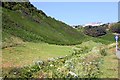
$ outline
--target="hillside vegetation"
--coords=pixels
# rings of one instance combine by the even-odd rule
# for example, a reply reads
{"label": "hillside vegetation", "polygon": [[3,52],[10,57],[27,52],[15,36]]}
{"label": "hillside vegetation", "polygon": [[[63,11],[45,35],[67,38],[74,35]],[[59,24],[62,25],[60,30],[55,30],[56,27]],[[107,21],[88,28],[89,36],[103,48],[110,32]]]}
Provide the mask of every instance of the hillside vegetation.
{"label": "hillside vegetation", "polygon": [[86,26],[84,32],[85,34],[90,36],[95,37],[101,36],[106,34],[106,32],[105,27],[101,26]]}
{"label": "hillside vegetation", "polygon": [[[104,44],[110,44],[115,42],[115,35],[119,34],[117,35],[119,35],[120,28],[120,24],[118,21],[117,23],[111,24],[107,25],[109,24],[105,24],[98,26],[87,26],[83,27],[81,26],[77,26],[77,28],[74,28],[77,30],[85,36],[85,39],[82,41],[92,40],[96,42],[100,42]],[[119,40],[118,42],[120,42]]]}
{"label": "hillside vegetation", "polygon": [[31,3],[27,2],[22,3],[10,2],[4,2],[2,6],[3,6],[2,11],[3,9],[2,18],[3,16],[2,22],[2,26],[3,32],[2,30],[3,38],[3,47],[10,46],[8,42],[10,41],[14,45],[19,44],[18,41],[14,41],[11,37],[15,37],[21,42],[26,42],[24,41],[33,42],[43,42],[57,44],[75,44],[80,43],[84,36],[76,30],[71,27],[68,25],[62,22],[48,16],[42,11],[41,10],[37,10]]}
{"label": "hillside vegetation", "polygon": [[120,22],[117,23],[112,25],[112,28],[111,26],[110,30],[115,33],[119,33],[120,35]]}
{"label": "hillside vegetation", "polygon": [[[74,79],[83,78],[92,78],[96,80],[95,78],[117,78],[118,72],[118,67],[117,69],[118,64],[117,63],[117,59],[114,52],[112,51],[111,50],[111,49],[114,50],[114,44],[109,45],[105,45],[101,43],[97,43],[92,41],[86,41],[88,42],[84,42],[80,45],[78,45],[74,46],[72,51],[69,53],[72,53],[63,57],[57,57],[51,58],[46,61],[40,60],[34,62],[34,64],[28,66],[20,67],[16,67],[9,70],[9,73],[6,73],[2,75],[7,78],[13,77],[11,78],[38,78],[42,79],[47,78],[62,78],[66,79],[71,80],[71,78],[76,78]],[[113,74],[111,76],[111,73],[115,73]],[[16,55],[18,55],[17,53]]]}
{"label": "hillside vegetation", "polygon": [[[77,29],[75,29],[61,21],[57,20],[56,19],[46,15],[42,10],[39,10],[33,6],[30,2],[21,2],[23,3],[15,2],[3,2],[2,9],[2,63],[2,77],[6,79],[9,78],[19,79],[24,80],[31,78],[31,79],[38,78],[42,79],[47,78],[62,78],[70,80],[73,78],[77,79],[82,78],[87,78],[91,80],[90,78],[94,79],[95,80],[98,78],[117,78],[118,76],[118,66],[117,62],[118,60],[115,54],[115,45],[116,45],[113,32],[114,33],[119,33],[119,27],[120,23],[117,23],[109,28],[107,24],[100,26],[96,27],[90,26],[84,28],[82,26]],[[113,73],[113,75],[110,74]]]}

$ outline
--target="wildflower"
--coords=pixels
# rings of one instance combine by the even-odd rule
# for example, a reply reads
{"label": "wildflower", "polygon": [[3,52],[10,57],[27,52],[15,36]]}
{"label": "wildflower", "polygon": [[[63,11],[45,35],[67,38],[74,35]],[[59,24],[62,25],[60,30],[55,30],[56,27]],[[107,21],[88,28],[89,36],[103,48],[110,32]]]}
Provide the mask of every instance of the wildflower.
{"label": "wildflower", "polygon": [[36,64],[41,65],[45,64],[44,63],[44,62],[40,60],[41,61],[37,61]]}
{"label": "wildflower", "polygon": [[92,64],[92,62],[89,62],[89,64]]}
{"label": "wildflower", "polygon": [[55,59],[53,58],[48,59],[49,63],[51,61],[55,61]]}
{"label": "wildflower", "polygon": [[50,67],[53,67],[55,65],[50,64]]}
{"label": "wildflower", "polygon": [[86,67],[87,66],[90,64],[86,63]]}
{"label": "wildflower", "polygon": [[66,67],[69,65],[67,64],[63,65]]}
{"label": "wildflower", "polygon": [[72,64],[71,66],[72,70],[74,67]]}
{"label": "wildflower", "polygon": [[57,67],[57,71],[60,71],[62,69],[58,68]]}
{"label": "wildflower", "polygon": [[75,77],[78,77],[77,74],[76,74],[73,72],[69,71],[69,74]]}
{"label": "wildflower", "polygon": [[65,57],[59,57],[59,59],[63,59]]}
{"label": "wildflower", "polygon": [[84,62],[81,64],[86,64]]}
{"label": "wildflower", "polygon": [[98,63],[100,64],[102,62],[99,61]]}
{"label": "wildflower", "polygon": [[14,75],[18,74],[16,73],[18,72],[14,72]]}

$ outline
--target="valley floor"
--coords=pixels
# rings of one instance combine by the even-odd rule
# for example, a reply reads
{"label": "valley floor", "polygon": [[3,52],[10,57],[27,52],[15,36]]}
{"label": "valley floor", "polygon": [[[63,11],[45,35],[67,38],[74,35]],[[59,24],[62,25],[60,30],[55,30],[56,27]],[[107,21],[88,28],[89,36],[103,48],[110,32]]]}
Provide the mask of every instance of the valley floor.
{"label": "valley floor", "polygon": [[[33,64],[33,62],[35,62],[39,60],[43,60],[45,61],[49,59],[49,58],[58,57],[62,56],[71,55],[73,51],[73,47],[76,47],[74,46],[67,46],[53,45],[45,43],[34,43],[28,42],[24,44],[19,46],[6,48],[2,50],[2,64],[3,72],[6,73],[12,68],[15,67],[20,67],[27,66],[31,64]],[[100,71],[102,71],[102,74],[98,77],[103,78],[118,78],[118,59],[116,58],[115,51],[115,45],[114,43],[112,44],[107,45],[108,47],[108,52],[107,56],[103,57],[103,64],[101,66]]]}
{"label": "valley floor", "polygon": [[3,68],[14,67],[20,67],[25,66],[31,64],[36,61],[39,60],[46,60],[50,58],[55,57],[69,55],[71,53],[72,49],[72,47],[70,46],[65,46],[53,45],[45,43],[36,43],[28,42],[23,45],[18,46],[14,47],[9,47],[2,50],[2,66]]}

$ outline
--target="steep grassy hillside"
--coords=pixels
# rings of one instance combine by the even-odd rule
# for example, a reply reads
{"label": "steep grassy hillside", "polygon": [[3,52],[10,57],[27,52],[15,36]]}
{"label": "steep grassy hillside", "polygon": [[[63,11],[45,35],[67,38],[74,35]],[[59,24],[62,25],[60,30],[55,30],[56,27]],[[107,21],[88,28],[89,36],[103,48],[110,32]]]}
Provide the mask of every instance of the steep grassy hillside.
{"label": "steep grassy hillside", "polygon": [[[33,5],[28,2],[21,3],[11,2],[13,3],[7,2],[2,4],[3,8],[2,9],[3,13],[2,16],[3,20],[2,18],[3,39],[3,43],[7,43],[7,40],[11,40],[11,42],[13,41],[15,43],[11,38],[11,36],[18,38],[16,39],[21,39],[21,43],[23,41],[35,42],[39,42],[42,41],[47,43],[60,44],[75,44],[80,43],[84,36],[76,30],[71,27],[68,25],[60,21],[58,21],[55,19],[47,16],[43,11],[39,10],[36,9]],[[5,47],[4,44],[3,46]],[[16,43],[17,45],[17,42]]]}

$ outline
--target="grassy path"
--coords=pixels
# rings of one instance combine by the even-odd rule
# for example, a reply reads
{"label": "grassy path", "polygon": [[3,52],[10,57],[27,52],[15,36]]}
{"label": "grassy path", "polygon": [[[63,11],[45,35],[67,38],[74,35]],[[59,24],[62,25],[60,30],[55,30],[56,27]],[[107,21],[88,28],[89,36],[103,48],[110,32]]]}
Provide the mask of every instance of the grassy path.
{"label": "grassy path", "polygon": [[115,54],[115,48],[112,48],[108,50],[108,55],[103,58],[104,61],[102,67],[101,66],[101,71],[103,71],[103,74],[99,77],[104,78],[118,78],[118,60]]}

